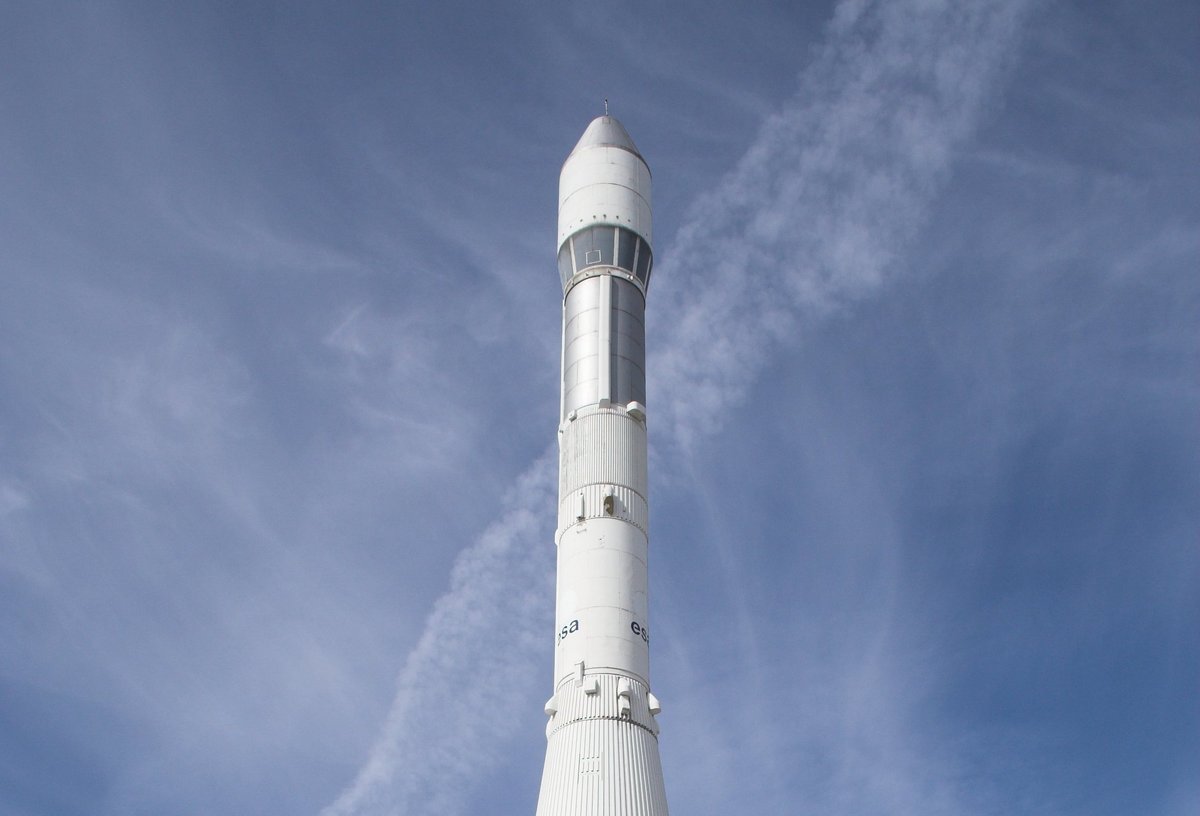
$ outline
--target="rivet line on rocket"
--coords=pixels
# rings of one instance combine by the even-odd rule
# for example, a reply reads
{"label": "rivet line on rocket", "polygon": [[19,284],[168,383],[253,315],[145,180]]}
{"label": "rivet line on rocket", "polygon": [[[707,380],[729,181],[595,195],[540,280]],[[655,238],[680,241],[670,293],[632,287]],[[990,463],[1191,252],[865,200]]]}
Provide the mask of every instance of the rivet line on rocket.
{"label": "rivet line on rocket", "polygon": [[591,716],[579,717],[568,722],[560,725],[551,730],[547,736],[551,736],[561,730],[580,723],[605,720],[623,722],[635,727],[640,728],[648,733],[656,740],[658,736],[656,732],[647,726],[630,718],[612,715],[589,715]]}

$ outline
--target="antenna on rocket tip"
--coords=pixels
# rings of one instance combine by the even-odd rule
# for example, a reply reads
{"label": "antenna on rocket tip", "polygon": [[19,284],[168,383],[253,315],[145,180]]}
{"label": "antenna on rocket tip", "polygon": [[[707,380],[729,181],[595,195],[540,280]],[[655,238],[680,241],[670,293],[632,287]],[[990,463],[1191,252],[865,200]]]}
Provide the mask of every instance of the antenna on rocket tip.
{"label": "antenna on rocket tip", "polygon": [[607,96],[604,100],[605,116],[607,117],[609,114],[609,102]]}

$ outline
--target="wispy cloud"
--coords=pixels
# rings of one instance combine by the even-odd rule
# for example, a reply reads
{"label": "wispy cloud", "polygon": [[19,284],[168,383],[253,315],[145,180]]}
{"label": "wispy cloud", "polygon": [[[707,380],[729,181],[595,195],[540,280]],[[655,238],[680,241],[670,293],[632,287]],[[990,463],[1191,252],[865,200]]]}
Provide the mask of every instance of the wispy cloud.
{"label": "wispy cloud", "polygon": [[[877,289],[919,228],[961,142],[971,134],[1014,53],[1026,2],[847,2],[838,5],[824,44],[802,76],[798,95],[766,123],[736,169],[694,207],[655,277],[652,399],[658,458],[676,461],[699,439],[718,427],[779,346],[791,342],[803,323]],[[398,695],[378,741],[353,784],[325,812],[327,816],[405,812],[460,813],[466,799],[461,780],[497,763],[498,748],[521,727],[506,699],[518,689],[536,688],[540,626],[550,619],[547,568],[553,461],[548,455],[535,463],[498,522],[460,555],[450,589],[438,602],[400,677]],[[903,712],[874,710],[884,702],[864,692],[844,749],[886,753],[901,742]],[[877,781],[880,801],[903,801],[906,813],[926,804],[941,813],[956,805],[922,789],[925,779],[901,785],[904,767],[892,764]],[[472,623],[483,614],[513,621],[505,639]],[[869,721],[886,725],[881,742],[850,739]],[[853,667],[860,689],[877,688],[874,665]],[[862,783],[856,763],[846,758],[846,789]]]}
{"label": "wispy cloud", "polygon": [[820,315],[875,289],[922,225],[926,208],[949,171],[955,148],[971,133],[1011,58],[1025,3],[846,3],[838,6],[828,39],[802,78],[800,94],[768,122],[735,170],[710,194],[696,204],[657,274],[654,308],[668,320],[650,358],[652,398],[661,427],[672,429],[675,443],[685,446],[718,425],[722,411],[738,402],[776,345],[792,339],[805,318]]}
{"label": "wispy cloud", "polygon": [[0,480],[0,517],[22,510],[29,506],[29,498],[26,492],[17,484],[13,482]]}
{"label": "wispy cloud", "polygon": [[[548,452],[530,468],[504,502],[512,508],[456,560],[449,591],[437,602],[422,635],[400,676],[398,692],[379,738],[353,784],[323,812],[326,816],[367,813],[421,812],[435,814],[460,812],[467,793],[461,783],[497,762],[495,746],[521,727],[527,708],[516,702],[526,689],[536,688],[540,663],[535,652],[543,642],[538,623],[550,619],[552,592],[550,548],[544,545],[553,539],[550,527],[556,457]],[[497,637],[496,622],[502,622],[509,637]]]}

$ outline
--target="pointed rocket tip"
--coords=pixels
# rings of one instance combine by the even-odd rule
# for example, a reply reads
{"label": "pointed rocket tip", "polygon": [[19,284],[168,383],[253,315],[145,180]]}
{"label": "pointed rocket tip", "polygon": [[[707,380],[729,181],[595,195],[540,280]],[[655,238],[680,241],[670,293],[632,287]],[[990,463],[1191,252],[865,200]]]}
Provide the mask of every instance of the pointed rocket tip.
{"label": "pointed rocket tip", "polygon": [[572,154],[586,148],[601,146],[616,147],[627,150],[645,161],[623,125],[614,117],[607,114],[595,118],[588,126],[572,151]]}

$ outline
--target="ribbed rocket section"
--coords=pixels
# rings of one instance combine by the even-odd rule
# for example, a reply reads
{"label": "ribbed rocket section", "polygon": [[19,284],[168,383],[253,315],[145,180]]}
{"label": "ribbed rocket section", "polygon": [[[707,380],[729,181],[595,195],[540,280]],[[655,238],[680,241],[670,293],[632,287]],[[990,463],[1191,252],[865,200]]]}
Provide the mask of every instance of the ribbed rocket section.
{"label": "ribbed rocket section", "polygon": [[632,523],[644,532],[648,532],[646,433],[645,426],[630,417],[625,409],[594,409],[565,422],[560,436],[559,513],[559,535],[574,523],[590,518],[615,517]]}
{"label": "ribbed rocket section", "polygon": [[594,119],[565,163],[560,177],[558,263],[564,294],[557,563],[554,692],[546,704],[548,745],[536,816],[665,816],[668,812],[657,738],[659,703],[650,690],[648,579],[648,503],[644,311],[652,264],[649,168],[623,127],[611,116]]}
{"label": "ribbed rocket section", "polygon": [[[561,707],[548,723],[549,740],[537,816],[667,816],[668,810],[657,741],[657,727],[650,712],[649,694],[641,684],[627,681],[630,692],[628,699],[619,696],[623,678],[615,675],[597,675],[586,686],[570,684],[562,688],[556,696]],[[625,699],[630,702],[629,711],[621,713]]]}

